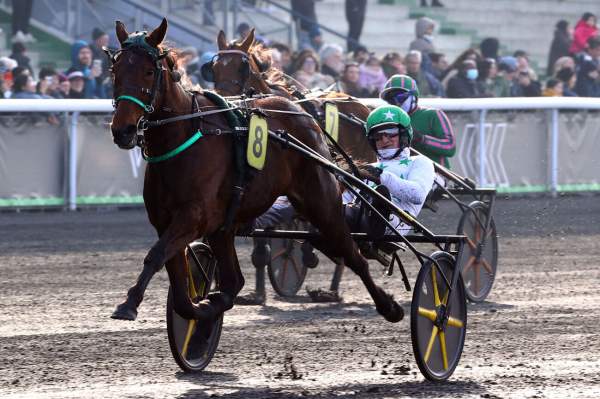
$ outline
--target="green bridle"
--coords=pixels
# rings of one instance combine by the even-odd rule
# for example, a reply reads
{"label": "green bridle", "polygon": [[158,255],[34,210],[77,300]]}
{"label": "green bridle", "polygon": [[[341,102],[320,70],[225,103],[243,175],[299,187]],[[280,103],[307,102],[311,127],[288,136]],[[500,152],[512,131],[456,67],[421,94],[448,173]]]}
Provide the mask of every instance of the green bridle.
{"label": "green bridle", "polygon": [[[140,88],[141,92],[150,95],[150,101],[148,105],[135,96],[128,94],[119,95],[113,100],[115,108],[121,100],[129,101],[137,105],[143,109],[144,114],[138,123],[138,130],[146,130],[149,124],[146,117],[154,112],[154,102],[159,89],[160,89],[163,68],[161,62],[168,54],[168,50],[163,52],[156,48],[149,45],[146,41],[147,32],[143,31],[130,34],[126,41],[122,42],[122,51],[133,48],[140,48],[145,52],[151,56],[155,64],[155,78],[151,89],[144,88]],[[203,135],[199,130],[183,143],[174,149],[162,155],[151,157],[146,155],[145,149],[139,142],[138,144],[142,149],[142,157],[149,163],[155,163],[165,161],[174,157],[184,151],[201,138]],[[116,61],[116,53],[105,50],[109,55],[113,63]]]}

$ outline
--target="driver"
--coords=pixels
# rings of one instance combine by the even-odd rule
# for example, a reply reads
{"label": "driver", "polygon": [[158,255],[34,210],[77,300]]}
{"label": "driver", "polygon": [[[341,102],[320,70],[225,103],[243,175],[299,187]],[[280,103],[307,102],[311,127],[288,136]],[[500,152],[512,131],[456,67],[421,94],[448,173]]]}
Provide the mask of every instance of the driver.
{"label": "driver", "polygon": [[455,139],[451,123],[443,110],[418,107],[419,91],[416,81],[408,75],[393,75],[386,83],[379,97],[390,104],[401,107],[410,117],[414,135],[412,146],[419,152],[445,167],[450,168],[449,158],[455,155]]}
{"label": "driver", "polygon": [[[435,174],[432,161],[423,155],[415,156],[410,156],[410,147],[413,137],[413,131],[409,115],[399,107],[392,105],[385,105],[377,108],[370,113],[366,122],[367,135],[369,142],[377,153],[378,162],[359,167],[363,177],[379,186],[378,191],[388,192],[394,204],[414,217],[418,215],[423,206],[429,192],[432,188]],[[402,234],[407,234],[411,227],[404,224],[397,215],[392,215],[390,220],[393,226]],[[343,198],[345,203],[354,202],[353,195],[346,191]],[[382,186],[386,189],[381,190]]]}

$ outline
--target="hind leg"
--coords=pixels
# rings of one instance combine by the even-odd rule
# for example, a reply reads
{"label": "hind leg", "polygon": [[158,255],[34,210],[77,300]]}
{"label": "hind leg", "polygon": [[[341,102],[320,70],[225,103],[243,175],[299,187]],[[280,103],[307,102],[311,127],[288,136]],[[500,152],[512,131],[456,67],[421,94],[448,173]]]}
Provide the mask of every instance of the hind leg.
{"label": "hind leg", "polygon": [[302,210],[304,214],[314,226],[318,228],[323,238],[314,245],[332,259],[341,258],[344,264],[360,277],[365,287],[374,301],[378,312],[388,321],[395,322],[402,320],[404,313],[401,307],[390,294],[386,293],[381,287],[377,286],[370,275],[368,262],[359,252],[356,243],[352,240],[349,229],[344,217],[341,196],[331,175],[327,173],[327,175],[320,174],[319,179],[312,179],[316,183],[304,185],[296,197],[293,205]]}

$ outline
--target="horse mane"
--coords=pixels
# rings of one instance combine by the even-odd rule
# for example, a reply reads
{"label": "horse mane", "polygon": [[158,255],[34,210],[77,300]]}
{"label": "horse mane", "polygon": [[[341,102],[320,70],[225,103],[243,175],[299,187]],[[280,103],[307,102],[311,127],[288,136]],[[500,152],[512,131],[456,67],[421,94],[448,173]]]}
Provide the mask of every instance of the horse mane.
{"label": "horse mane", "polygon": [[259,71],[265,74],[264,75],[269,86],[275,86],[290,93],[293,92],[293,89],[284,75],[282,71],[272,66],[272,55],[271,50],[262,44],[255,41],[250,47],[248,51],[249,56],[254,57],[260,69],[261,63],[266,67],[262,70]]}
{"label": "horse mane", "polygon": [[181,61],[180,59],[181,49],[173,46],[169,46],[168,43],[164,43],[158,44],[158,49],[162,52],[167,52],[165,59],[170,70],[179,72],[181,78],[179,81],[184,90],[191,92],[196,91],[203,91],[203,88],[198,84],[193,84],[187,73],[185,69],[181,67]]}

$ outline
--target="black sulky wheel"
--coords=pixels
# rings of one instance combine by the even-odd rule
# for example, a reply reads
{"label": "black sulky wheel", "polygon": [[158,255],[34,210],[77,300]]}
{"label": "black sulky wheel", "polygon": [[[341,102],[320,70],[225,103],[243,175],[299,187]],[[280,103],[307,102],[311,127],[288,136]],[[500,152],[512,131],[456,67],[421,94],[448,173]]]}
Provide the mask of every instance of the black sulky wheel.
{"label": "black sulky wheel", "polygon": [[449,253],[439,251],[430,256],[437,261],[443,274],[443,276],[433,262],[425,261],[418,274],[414,289],[411,307],[411,338],[414,355],[421,373],[430,381],[442,381],[448,379],[454,371],[461,357],[466,333],[467,317],[467,308],[464,288],[460,275],[457,281],[456,288],[449,293],[448,286],[444,277],[451,283],[455,263],[454,259]]}
{"label": "black sulky wheel", "polygon": [[498,238],[495,223],[492,216],[488,230],[485,229],[488,209],[487,205],[480,201],[474,201],[469,205],[470,209],[465,210],[460,220],[457,234],[467,236],[466,241],[457,257],[457,261],[463,277],[467,298],[471,301],[476,303],[484,301],[490,292],[496,275],[498,256]]}
{"label": "black sulky wheel", "polygon": [[[301,287],[305,279],[307,272],[307,268],[304,264],[302,246],[305,241],[294,239],[270,239],[271,255],[271,260],[267,266],[269,278],[272,285],[277,294],[283,297],[291,297],[295,296]],[[303,230],[307,230],[307,224],[294,219],[290,222],[277,227],[278,229],[294,231]]]}
{"label": "black sulky wheel", "polygon": [[[184,319],[174,311],[172,291],[170,287],[168,294],[167,307],[167,327],[170,349],[175,360],[184,372],[199,372],[208,366],[216,351],[220,338],[223,321],[222,316],[214,322],[208,332],[206,326],[195,320]],[[188,248],[187,253],[190,275],[188,280],[190,297],[195,298],[194,302],[196,303],[206,298],[210,291],[216,290],[218,286],[218,273],[216,273],[216,262],[209,247],[205,243],[195,242],[190,245],[193,255]],[[204,270],[202,274],[200,267]]]}

